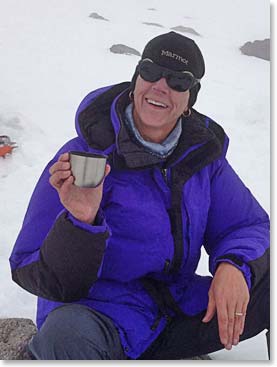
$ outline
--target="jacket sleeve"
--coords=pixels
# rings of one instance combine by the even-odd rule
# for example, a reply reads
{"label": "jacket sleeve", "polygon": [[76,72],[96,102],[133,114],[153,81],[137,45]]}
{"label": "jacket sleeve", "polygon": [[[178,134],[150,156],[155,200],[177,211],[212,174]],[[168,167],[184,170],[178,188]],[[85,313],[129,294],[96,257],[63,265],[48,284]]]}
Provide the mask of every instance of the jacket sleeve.
{"label": "jacket sleeve", "polygon": [[229,164],[225,158],[223,158],[214,163],[213,171],[211,177],[211,200],[205,236],[205,248],[209,256],[209,264],[210,272],[214,274],[219,263],[223,261],[231,263],[243,272],[249,288],[254,287],[265,274],[269,267],[269,217]]}
{"label": "jacket sleeve", "polygon": [[55,301],[70,302],[86,296],[90,288],[97,279],[100,272],[107,241],[109,234],[109,230],[100,209],[96,218],[96,225],[90,225],[80,222],[64,209],[59,199],[58,193],[49,183],[49,168],[59,156],[70,149],[65,146],[48,165],[41,176],[32,195],[23,224],[10,257],[10,262],[13,280],[26,290],[38,296]]}

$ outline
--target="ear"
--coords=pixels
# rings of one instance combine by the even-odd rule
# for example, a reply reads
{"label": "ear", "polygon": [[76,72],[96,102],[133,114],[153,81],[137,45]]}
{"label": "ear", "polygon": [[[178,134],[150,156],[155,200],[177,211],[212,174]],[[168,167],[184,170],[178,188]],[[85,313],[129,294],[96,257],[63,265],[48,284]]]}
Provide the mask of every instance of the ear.
{"label": "ear", "polygon": [[138,69],[138,68],[137,66],[134,74],[131,80],[130,89],[132,91],[134,91],[136,82],[136,80],[139,74]]}
{"label": "ear", "polygon": [[129,98],[131,102],[134,100],[134,91],[132,90],[130,90],[129,94]]}
{"label": "ear", "polygon": [[191,109],[189,108],[181,114],[183,115],[181,116],[188,117],[191,115]]}
{"label": "ear", "polygon": [[201,87],[201,84],[200,83],[196,84],[191,90],[190,88],[190,96],[188,104],[189,109],[190,108],[195,104],[197,97],[199,91]]}

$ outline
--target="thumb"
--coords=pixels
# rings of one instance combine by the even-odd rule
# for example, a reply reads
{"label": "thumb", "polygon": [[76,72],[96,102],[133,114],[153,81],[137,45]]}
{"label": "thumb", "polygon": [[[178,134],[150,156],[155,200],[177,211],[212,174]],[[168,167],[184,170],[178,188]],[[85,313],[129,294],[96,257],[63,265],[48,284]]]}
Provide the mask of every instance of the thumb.
{"label": "thumb", "polygon": [[60,189],[60,193],[61,191],[62,195],[66,195],[70,192],[72,185],[74,181],[74,178],[71,174],[63,183]]}
{"label": "thumb", "polygon": [[102,191],[103,189],[103,185],[106,178],[109,174],[111,170],[111,166],[108,164],[106,164],[105,168],[104,175],[101,181],[94,189],[97,188],[101,188]]}
{"label": "thumb", "polygon": [[104,177],[108,176],[108,174],[109,174],[111,170],[111,166],[108,164],[106,164]]}
{"label": "thumb", "polygon": [[207,323],[208,322],[212,319],[215,314],[216,310],[216,306],[215,304],[214,297],[212,296],[210,296],[208,305],[206,313],[202,321],[203,322]]}

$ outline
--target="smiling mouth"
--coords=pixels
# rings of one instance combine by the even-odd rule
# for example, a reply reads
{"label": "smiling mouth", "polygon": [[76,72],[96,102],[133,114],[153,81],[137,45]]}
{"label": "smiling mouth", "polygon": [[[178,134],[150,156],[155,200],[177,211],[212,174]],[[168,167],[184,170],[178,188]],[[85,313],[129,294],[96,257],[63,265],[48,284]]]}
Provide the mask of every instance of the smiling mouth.
{"label": "smiling mouth", "polygon": [[147,103],[153,106],[165,109],[166,108],[168,108],[168,104],[167,106],[166,104],[152,99],[146,98]]}

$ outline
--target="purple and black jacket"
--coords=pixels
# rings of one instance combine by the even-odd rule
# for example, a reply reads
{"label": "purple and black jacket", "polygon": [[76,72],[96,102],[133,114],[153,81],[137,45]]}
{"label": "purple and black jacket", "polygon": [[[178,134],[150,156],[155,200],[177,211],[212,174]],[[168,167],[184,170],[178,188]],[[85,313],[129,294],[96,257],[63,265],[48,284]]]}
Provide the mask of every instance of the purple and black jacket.
{"label": "purple and black jacket", "polygon": [[[269,219],[267,215],[231,167],[225,157],[229,141],[222,127],[209,118],[194,110],[190,116],[183,119],[181,136],[174,152],[165,160],[155,156],[134,141],[124,122],[124,111],[129,102],[128,96],[130,83],[126,82],[97,90],[89,94],[81,103],[76,115],[76,127],[78,136],[66,143],[49,163],[42,174],[33,193],[23,224],[10,258],[13,280],[26,290],[38,296],[37,322],[39,329],[49,313],[58,306],[71,302],[87,305],[111,318],[118,330],[126,355],[133,359],[138,358],[159,335],[170,318],[177,314],[195,315],[206,309],[208,302],[208,292],[212,277],[196,275],[196,270],[203,245],[209,256],[209,268],[212,276],[220,262],[228,262],[242,270],[250,290],[258,283],[269,267]],[[107,154],[112,169],[104,183],[103,199],[94,225],[85,224],[75,219],[62,205],[57,192],[49,183],[49,168],[61,154],[73,150]]]}

